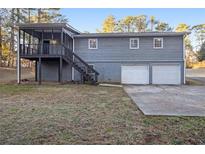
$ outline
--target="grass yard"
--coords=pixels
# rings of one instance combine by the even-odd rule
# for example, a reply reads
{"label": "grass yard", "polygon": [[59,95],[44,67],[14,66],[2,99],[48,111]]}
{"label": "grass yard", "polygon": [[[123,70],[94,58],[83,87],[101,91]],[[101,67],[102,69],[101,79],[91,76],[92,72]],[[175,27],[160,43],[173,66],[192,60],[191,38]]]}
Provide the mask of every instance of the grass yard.
{"label": "grass yard", "polygon": [[40,86],[34,85],[24,85],[0,84],[0,144],[205,144],[205,117],[160,117],[144,116],[123,90],[122,88],[112,87],[105,87],[85,85],[44,85]]}

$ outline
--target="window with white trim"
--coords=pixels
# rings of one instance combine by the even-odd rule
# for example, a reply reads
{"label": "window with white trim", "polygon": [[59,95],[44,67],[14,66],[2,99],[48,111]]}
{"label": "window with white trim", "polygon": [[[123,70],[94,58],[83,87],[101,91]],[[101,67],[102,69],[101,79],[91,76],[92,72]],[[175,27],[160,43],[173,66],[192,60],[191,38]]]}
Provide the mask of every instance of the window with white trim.
{"label": "window with white trim", "polygon": [[154,38],[153,41],[153,48],[158,49],[163,48],[163,38]]}
{"label": "window with white trim", "polygon": [[139,49],[139,38],[130,38],[130,49]]}
{"label": "window with white trim", "polygon": [[88,39],[88,49],[98,49],[98,40],[96,39]]}

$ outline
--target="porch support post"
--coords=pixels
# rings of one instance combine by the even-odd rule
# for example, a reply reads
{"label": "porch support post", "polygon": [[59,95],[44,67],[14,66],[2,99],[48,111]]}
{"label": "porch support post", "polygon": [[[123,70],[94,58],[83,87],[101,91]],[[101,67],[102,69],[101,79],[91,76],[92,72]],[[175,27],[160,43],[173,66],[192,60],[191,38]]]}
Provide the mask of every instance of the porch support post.
{"label": "porch support post", "polygon": [[29,38],[28,49],[29,53],[27,54],[31,54],[31,35],[29,33]]}
{"label": "porch support post", "polygon": [[25,31],[23,31],[23,53],[26,54],[25,47]]}
{"label": "porch support post", "polygon": [[39,54],[43,54],[43,44],[44,34],[44,30],[42,30],[41,45],[41,53]]}
{"label": "porch support post", "polygon": [[38,68],[38,63],[36,59],[35,61],[35,80],[37,83],[37,79],[38,71],[37,73],[38,69],[37,66]]}
{"label": "porch support post", "polygon": [[63,28],[61,31],[61,44],[62,46],[64,41],[63,40]]}
{"label": "porch support post", "polygon": [[32,44],[31,47],[32,45],[31,53],[33,56],[33,49],[35,48],[34,41],[34,29],[32,29],[32,42],[31,40]]}
{"label": "porch support post", "polygon": [[53,27],[52,30],[52,39],[51,50],[51,54],[54,54],[53,50],[54,46],[53,42],[54,40],[53,31]]}
{"label": "porch support post", "polygon": [[62,56],[60,56],[59,65],[59,78],[58,79],[61,84],[62,82],[62,72],[63,74],[62,69],[63,61],[62,60]]}
{"label": "porch support post", "polygon": [[40,38],[37,38],[38,43],[36,44],[38,44],[37,48],[38,50],[37,49],[37,54],[40,54],[41,50],[41,42]]}
{"label": "porch support post", "polygon": [[54,38],[53,31],[53,27],[52,29],[52,42]]}
{"label": "porch support post", "polygon": [[38,76],[39,86],[41,83],[41,72],[42,74],[41,70],[42,72],[41,68],[42,70],[41,65],[41,57],[39,57],[38,68]]}
{"label": "porch support post", "polygon": [[61,31],[61,51],[60,55],[63,55],[63,28]]}
{"label": "porch support post", "polygon": [[17,83],[20,84],[21,82],[21,65],[20,50],[20,38],[21,40],[20,32],[22,31],[18,30],[18,32],[17,36],[18,34],[17,39]]}

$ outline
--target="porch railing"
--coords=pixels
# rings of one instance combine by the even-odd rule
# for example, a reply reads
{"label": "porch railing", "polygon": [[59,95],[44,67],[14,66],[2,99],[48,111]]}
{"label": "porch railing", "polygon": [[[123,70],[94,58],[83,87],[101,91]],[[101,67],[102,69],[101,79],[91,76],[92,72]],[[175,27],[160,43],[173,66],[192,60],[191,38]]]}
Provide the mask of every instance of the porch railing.
{"label": "porch railing", "polygon": [[20,44],[20,55],[26,55],[24,56],[29,55],[27,56],[32,55],[65,55],[65,50],[63,46],[62,45],[50,44],[42,44],[44,45],[40,44]]}
{"label": "porch railing", "polygon": [[64,48],[65,56],[70,60],[68,61],[72,61],[74,65],[76,65],[82,69],[82,72],[83,70],[86,74],[91,73],[89,74],[94,74],[96,78],[99,74],[95,69],[90,66],[82,59],[76,54],[69,49],[65,46],[63,46]]}
{"label": "porch railing", "polygon": [[97,78],[99,74],[96,70],[89,65],[82,59],[70,49],[64,45],[42,44],[44,45],[38,44],[20,44],[20,55],[23,56],[38,56],[42,55],[47,56],[51,55],[58,56],[62,56],[67,62],[71,63],[71,64],[74,68],[80,72],[84,79],[82,80],[86,80],[90,81],[91,80],[95,82],[96,83],[98,79]]}

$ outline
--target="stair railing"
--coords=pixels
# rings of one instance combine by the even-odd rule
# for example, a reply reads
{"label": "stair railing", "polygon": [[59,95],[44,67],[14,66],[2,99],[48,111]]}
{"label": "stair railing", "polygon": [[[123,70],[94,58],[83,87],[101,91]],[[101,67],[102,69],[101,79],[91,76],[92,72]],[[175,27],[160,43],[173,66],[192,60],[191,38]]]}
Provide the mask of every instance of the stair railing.
{"label": "stair railing", "polygon": [[90,66],[81,58],[76,54],[69,49],[65,46],[63,44],[65,51],[64,49],[65,53],[64,51],[66,57],[70,59],[68,60],[72,60],[73,62],[74,63],[81,67],[81,69],[82,69],[88,74],[87,70],[89,69],[90,70],[92,74],[94,74],[95,77],[94,80],[97,81],[97,78],[99,74],[97,71]]}

